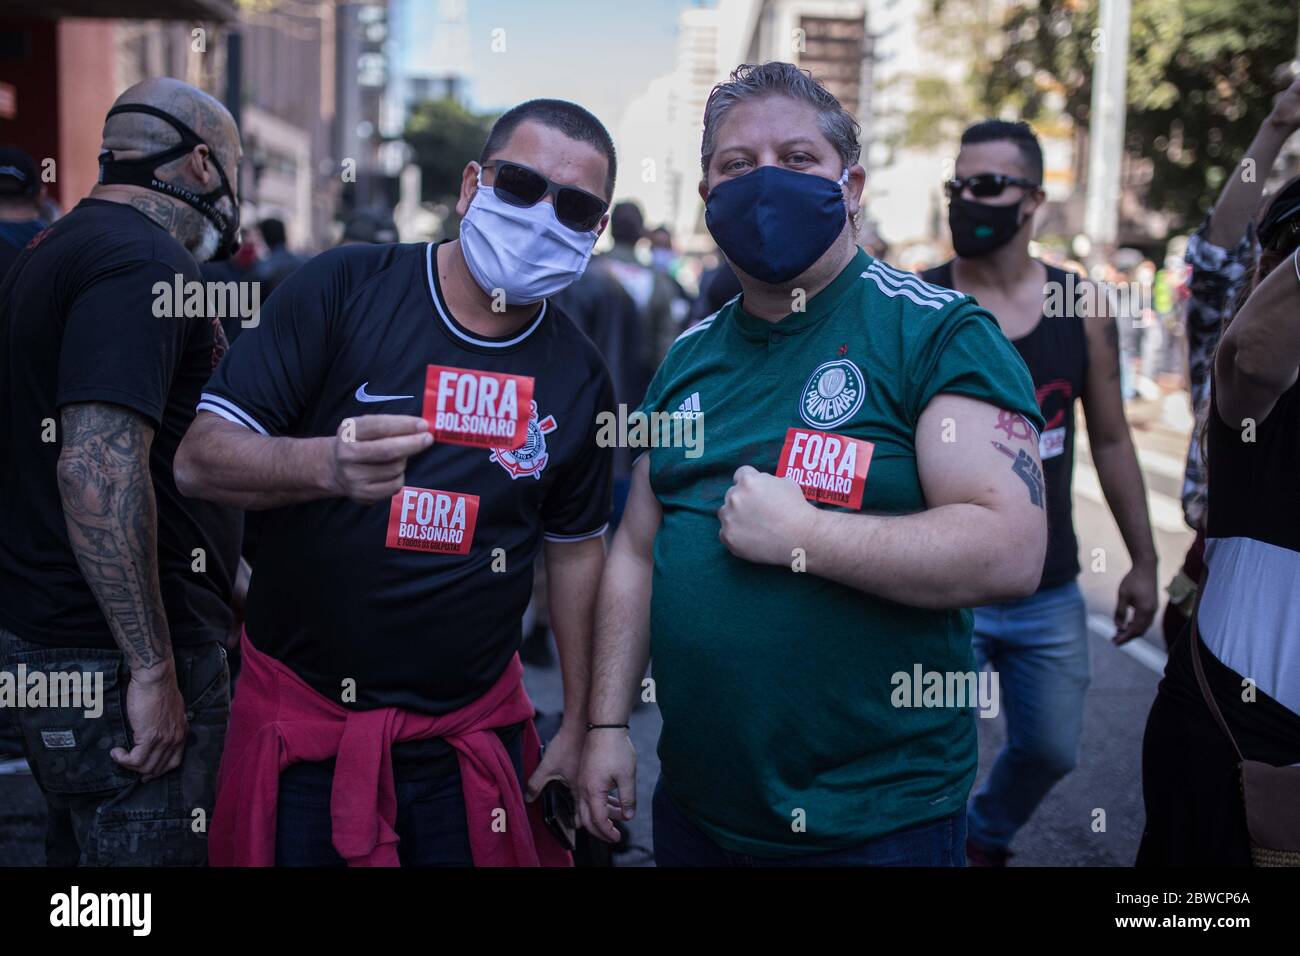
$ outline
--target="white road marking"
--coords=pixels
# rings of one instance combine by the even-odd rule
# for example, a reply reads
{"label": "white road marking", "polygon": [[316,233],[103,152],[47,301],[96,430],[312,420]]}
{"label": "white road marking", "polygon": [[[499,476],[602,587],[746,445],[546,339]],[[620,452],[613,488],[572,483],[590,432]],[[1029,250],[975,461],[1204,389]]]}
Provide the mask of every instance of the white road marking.
{"label": "white road marking", "polygon": [[[1118,649],[1126,653],[1153,672],[1163,675],[1168,655],[1143,638],[1136,638],[1118,647]],[[1111,639],[1116,631],[1113,622],[1099,614],[1088,614],[1088,626],[1093,635],[1114,646]]]}
{"label": "white road marking", "polygon": [[[1176,534],[1190,534],[1183,519],[1181,502],[1166,494],[1147,488],[1146,497],[1152,526],[1155,530]],[[1106,504],[1097,473],[1091,465],[1082,461],[1076,463],[1073,488],[1074,492],[1087,499],[1105,506]]]}
{"label": "white road marking", "polygon": [[[1145,449],[1137,445],[1135,440],[1137,456],[1144,475],[1148,473],[1177,481],[1181,487],[1186,463],[1183,459],[1152,450]],[[1086,431],[1081,430],[1076,433],[1076,445],[1078,450],[1090,453]],[[1087,463],[1079,462],[1079,467],[1092,467]]]}

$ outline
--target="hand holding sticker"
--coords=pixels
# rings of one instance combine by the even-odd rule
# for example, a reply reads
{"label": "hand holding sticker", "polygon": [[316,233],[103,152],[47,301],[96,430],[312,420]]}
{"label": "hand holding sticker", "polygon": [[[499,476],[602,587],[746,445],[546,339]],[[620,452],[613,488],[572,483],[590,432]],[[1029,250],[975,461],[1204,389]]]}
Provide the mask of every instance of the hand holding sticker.
{"label": "hand holding sticker", "polygon": [[513,450],[523,446],[527,437],[527,426],[534,390],[534,378],[527,376],[430,364],[427,371],[423,413],[432,427],[435,438],[440,442],[478,447]]}

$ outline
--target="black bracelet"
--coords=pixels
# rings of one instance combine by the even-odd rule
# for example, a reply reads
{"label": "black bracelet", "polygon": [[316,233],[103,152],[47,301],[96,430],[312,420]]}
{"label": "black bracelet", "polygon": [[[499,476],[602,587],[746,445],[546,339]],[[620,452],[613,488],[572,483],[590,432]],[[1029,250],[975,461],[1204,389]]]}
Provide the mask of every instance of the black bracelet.
{"label": "black bracelet", "polygon": [[586,724],[588,732],[595,729],[629,729],[629,724],[625,723],[619,724],[597,724],[590,723]]}

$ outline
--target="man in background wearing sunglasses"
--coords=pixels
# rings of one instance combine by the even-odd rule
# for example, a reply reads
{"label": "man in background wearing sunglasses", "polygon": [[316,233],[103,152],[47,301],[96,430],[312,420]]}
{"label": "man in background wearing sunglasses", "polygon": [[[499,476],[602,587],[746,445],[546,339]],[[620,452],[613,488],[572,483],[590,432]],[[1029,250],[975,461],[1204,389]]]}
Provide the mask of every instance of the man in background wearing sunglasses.
{"label": "man in background wearing sunglasses", "polygon": [[[1085,282],[1029,256],[1034,216],[1044,201],[1042,150],[1028,124],[989,120],[971,126],[963,133],[953,181],[948,183],[949,221],[957,258],[923,274],[924,280],[969,294],[993,314],[1029,368],[1045,423],[1039,442],[1046,491],[1049,537],[1042,579],[1035,595],[975,610],[974,645],[979,662],[999,672],[1007,718],[1007,741],[980,790],[972,797],[968,817],[968,861],[973,865],[1005,865],[1012,839],[1052,787],[1075,766],[1089,675],[1087,608],[1076,580],[1080,570],[1072,516],[1071,491],[1075,435],[1075,399],[1082,399],[1092,457],[1104,493],[1127,547],[1133,566],[1121,581],[1114,618],[1116,645],[1143,635],[1151,623],[1157,606],[1156,561],[1142,476],[1129,432],[1120,391],[1117,324],[1102,308],[1086,307]],[[1065,303],[1061,314],[1047,303]]]}
{"label": "man in background wearing sunglasses", "polygon": [[[209,842],[215,865],[549,864],[568,858],[524,804],[552,780],[576,780],[585,724],[592,613],[611,501],[611,451],[595,444],[597,414],[613,405],[609,374],[593,344],[546,300],[581,275],[606,218],[616,172],[613,142],[597,118],[570,102],[535,99],[499,118],[478,160],[464,168],[457,211],[463,215],[459,238],[439,243],[352,245],[325,252],[286,279],[208,385],[177,461],[178,484],[188,494],[268,512],[247,605],[244,660]],[[537,554],[543,547],[565,691],[564,722],[541,759],[517,652]]]}

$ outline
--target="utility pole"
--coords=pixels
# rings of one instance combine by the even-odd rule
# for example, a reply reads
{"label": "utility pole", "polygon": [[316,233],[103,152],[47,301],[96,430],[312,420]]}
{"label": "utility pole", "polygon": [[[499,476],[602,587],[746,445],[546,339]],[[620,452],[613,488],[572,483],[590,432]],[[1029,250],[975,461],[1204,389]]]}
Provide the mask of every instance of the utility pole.
{"label": "utility pole", "polygon": [[1103,256],[1113,252],[1116,245],[1126,110],[1126,74],[1131,0],[1100,0],[1099,29],[1094,33],[1093,44],[1096,55],[1093,77],[1089,137],[1089,156],[1084,229],[1092,244],[1095,255]]}

